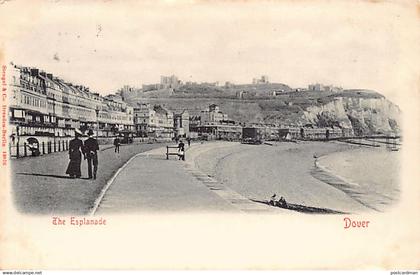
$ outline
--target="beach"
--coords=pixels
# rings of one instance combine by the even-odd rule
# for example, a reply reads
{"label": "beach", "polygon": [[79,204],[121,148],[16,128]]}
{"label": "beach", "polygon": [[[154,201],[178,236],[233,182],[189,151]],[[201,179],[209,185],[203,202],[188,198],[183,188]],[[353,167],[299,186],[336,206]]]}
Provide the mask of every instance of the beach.
{"label": "beach", "polygon": [[[270,145],[250,145],[227,142],[212,142],[191,148],[188,152],[188,156],[198,169],[219,181],[240,194],[252,200],[259,201],[269,200],[272,195],[283,196],[287,202],[312,207],[324,208],[349,213],[358,213],[370,211],[383,211],[386,207],[397,199],[399,193],[397,176],[399,167],[397,163],[396,152],[390,152],[380,148],[368,148],[336,142],[303,142],[295,143],[287,142]],[[387,155],[389,161],[380,161]]]}
{"label": "beach", "polygon": [[392,204],[397,202],[400,194],[399,173],[401,168],[399,159],[400,155],[398,151],[390,151],[382,147],[378,148],[358,148],[342,152],[336,152],[320,158],[317,163],[321,168],[335,175],[338,175],[343,182],[347,183],[348,188],[345,193],[374,210],[382,212],[389,208]]}

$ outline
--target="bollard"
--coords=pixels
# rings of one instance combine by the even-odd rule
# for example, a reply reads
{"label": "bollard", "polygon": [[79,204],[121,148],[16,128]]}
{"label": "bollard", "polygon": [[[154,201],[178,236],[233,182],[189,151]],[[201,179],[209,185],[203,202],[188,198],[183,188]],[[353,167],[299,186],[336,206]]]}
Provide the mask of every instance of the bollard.
{"label": "bollard", "polygon": [[42,153],[44,156],[45,152],[45,144],[46,143],[42,142]]}
{"label": "bollard", "polygon": [[16,158],[19,158],[19,142],[17,142],[16,149]]}
{"label": "bollard", "polygon": [[24,142],[24,157],[27,157],[27,151],[26,142]]}

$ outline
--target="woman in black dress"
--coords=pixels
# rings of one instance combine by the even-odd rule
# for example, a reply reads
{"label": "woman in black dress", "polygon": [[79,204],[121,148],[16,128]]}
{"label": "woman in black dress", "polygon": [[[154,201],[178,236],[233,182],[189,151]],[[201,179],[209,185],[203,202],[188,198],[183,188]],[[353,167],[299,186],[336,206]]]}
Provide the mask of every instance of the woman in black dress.
{"label": "woman in black dress", "polygon": [[68,173],[71,178],[77,177],[75,178],[80,178],[81,176],[81,166],[83,142],[78,138],[83,135],[82,134],[77,128],[75,131],[75,138],[70,141],[69,146],[69,155],[70,161],[67,168],[66,173],[67,175]]}

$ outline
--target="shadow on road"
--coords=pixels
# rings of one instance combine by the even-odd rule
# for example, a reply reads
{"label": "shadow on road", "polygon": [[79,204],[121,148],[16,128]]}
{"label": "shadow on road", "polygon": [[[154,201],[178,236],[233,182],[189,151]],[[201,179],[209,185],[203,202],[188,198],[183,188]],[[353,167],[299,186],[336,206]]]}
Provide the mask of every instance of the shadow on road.
{"label": "shadow on road", "polygon": [[[71,178],[70,176],[56,175],[43,174],[33,173],[17,173],[15,174],[22,175],[32,176],[49,177],[53,178],[68,179],[73,179],[73,180],[76,178]],[[90,178],[79,178],[82,179],[87,180]]]}
{"label": "shadow on road", "polygon": [[281,208],[295,211],[304,213],[315,214],[348,214],[350,213],[330,209],[326,208],[320,208],[307,206],[303,205],[287,203],[287,205],[283,206],[275,206],[271,204],[267,201],[263,201],[259,200],[251,199],[251,201],[268,205],[273,207],[277,207]]}

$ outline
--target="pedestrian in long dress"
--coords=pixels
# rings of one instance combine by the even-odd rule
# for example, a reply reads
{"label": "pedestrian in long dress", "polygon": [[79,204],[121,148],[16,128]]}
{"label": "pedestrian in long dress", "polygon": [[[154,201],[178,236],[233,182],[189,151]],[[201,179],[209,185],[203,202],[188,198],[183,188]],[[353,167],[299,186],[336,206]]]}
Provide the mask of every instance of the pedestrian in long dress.
{"label": "pedestrian in long dress", "polygon": [[[85,159],[87,159],[88,169],[88,178],[92,180],[92,175],[94,180],[96,178],[98,166],[98,154],[99,146],[97,140],[93,138],[94,132],[90,129],[88,133],[89,138],[85,141],[84,145]],[[92,174],[92,164],[93,165],[93,176]]]}
{"label": "pedestrian in long dress", "polygon": [[75,138],[71,140],[70,139],[69,148],[69,157],[70,161],[67,168],[66,173],[67,174],[72,178],[80,178],[81,176],[81,163],[83,151],[83,142],[78,138],[83,135],[82,134],[77,128],[75,131]]}

